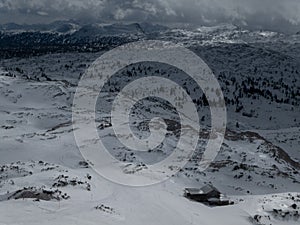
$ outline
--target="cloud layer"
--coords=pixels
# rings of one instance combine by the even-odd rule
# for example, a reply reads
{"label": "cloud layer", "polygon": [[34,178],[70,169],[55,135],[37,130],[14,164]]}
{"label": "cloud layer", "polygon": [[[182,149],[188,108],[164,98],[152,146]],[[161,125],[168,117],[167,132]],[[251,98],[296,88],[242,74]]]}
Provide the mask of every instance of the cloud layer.
{"label": "cloud layer", "polygon": [[92,20],[115,21],[150,21],[163,23],[165,22],[202,24],[236,23],[251,27],[271,29],[292,29],[296,27],[300,27],[300,0],[154,0],[150,1],[140,0],[50,0],[0,0],[0,21],[5,22],[25,22],[29,23],[53,21],[59,19],[73,19]]}

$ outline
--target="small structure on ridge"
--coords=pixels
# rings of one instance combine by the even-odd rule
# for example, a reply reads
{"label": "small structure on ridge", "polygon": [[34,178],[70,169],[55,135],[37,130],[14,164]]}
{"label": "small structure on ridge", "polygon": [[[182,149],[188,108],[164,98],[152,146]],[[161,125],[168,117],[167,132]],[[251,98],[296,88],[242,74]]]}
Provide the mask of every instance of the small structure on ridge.
{"label": "small structure on ridge", "polygon": [[206,204],[212,206],[221,206],[233,204],[233,203],[228,200],[218,189],[213,186],[209,184],[205,186],[199,189],[200,188],[186,188],[184,192],[184,196],[189,199],[192,200]]}

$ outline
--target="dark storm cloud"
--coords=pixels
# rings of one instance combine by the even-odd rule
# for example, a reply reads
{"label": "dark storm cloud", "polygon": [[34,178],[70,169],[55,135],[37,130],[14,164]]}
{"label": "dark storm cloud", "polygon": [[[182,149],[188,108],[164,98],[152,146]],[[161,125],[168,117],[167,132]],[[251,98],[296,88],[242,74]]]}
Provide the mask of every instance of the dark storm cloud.
{"label": "dark storm cloud", "polygon": [[223,22],[227,23],[232,22],[251,27],[271,28],[278,29],[292,27],[296,27],[300,25],[300,0],[154,0],[150,1],[140,0],[41,0],[0,0],[0,18],[2,23],[7,22],[42,22],[51,21],[59,19],[76,19],[114,21],[143,21],[147,20],[157,22],[191,23],[196,24],[215,24]]}

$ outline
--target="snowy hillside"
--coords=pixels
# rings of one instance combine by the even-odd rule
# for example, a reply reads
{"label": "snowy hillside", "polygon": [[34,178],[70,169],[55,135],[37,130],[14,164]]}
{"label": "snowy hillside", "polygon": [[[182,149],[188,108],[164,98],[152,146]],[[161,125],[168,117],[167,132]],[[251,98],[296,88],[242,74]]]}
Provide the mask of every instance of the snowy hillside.
{"label": "snowy hillside", "polygon": [[[272,32],[250,31],[231,25],[224,25],[216,27],[200,27],[196,29],[168,28],[160,25],[140,24],[98,24],[86,25],[58,22],[43,28],[37,26],[2,25],[0,33],[0,174],[0,225],[27,224],[129,224],[173,224],[177,225],[196,224],[210,225],[214,224],[237,225],[291,225],[300,223],[300,117],[300,36]],[[168,133],[163,143],[154,150],[146,152],[135,152],[123,146],[113,134],[110,123],[104,120],[108,115],[112,100],[125,85],[139,77],[158,76],[171,77],[188,92],[197,108],[200,120],[201,130],[196,151],[185,167],[165,182],[148,187],[132,188],[110,182],[95,172],[79,151],[73,134],[72,109],[73,99],[79,80],[91,63],[109,49],[115,46],[141,39],[167,40],[182,44],[200,56],[211,68],[219,82],[225,97],[228,117],[227,129],[221,150],[213,163],[204,172],[199,170],[199,161],[209,138],[211,118],[207,100],[203,93],[185,73],[169,65],[148,62],[130,65],[114,75],[101,94],[96,107],[96,119],[99,136],[112,155],[128,165],[123,171],[127,174],[149,169],[144,165],[159,161],[170,155],[177,144],[180,133],[180,120],[175,109],[159,99],[147,98],[135,105],[130,116],[132,131],[141,139],[149,135],[148,123],[154,116],[173,118],[167,121]],[[219,207],[211,207],[183,198],[183,190],[187,187],[199,188],[208,183],[213,184],[235,204]]]}

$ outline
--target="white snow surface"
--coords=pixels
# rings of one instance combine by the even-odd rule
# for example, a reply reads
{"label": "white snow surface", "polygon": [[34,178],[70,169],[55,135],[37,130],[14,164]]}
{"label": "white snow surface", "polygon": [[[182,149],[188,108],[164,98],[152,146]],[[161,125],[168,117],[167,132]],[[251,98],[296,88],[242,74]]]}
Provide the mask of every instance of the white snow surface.
{"label": "white snow surface", "polygon": [[[299,107],[281,103],[271,103],[266,98],[251,99],[244,96],[240,99],[244,105],[244,113],[252,113],[250,109],[255,109],[252,117],[235,112],[235,106],[228,106],[228,130],[221,151],[210,167],[204,172],[198,171],[198,160],[205,145],[209,126],[205,120],[197,151],[185,168],[165,182],[148,187],[133,188],[113,183],[105,179],[83,163],[84,159],[77,148],[73,133],[71,113],[72,100],[79,77],[101,53],[72,53],[52,54],[21,59],[17,58],[1,60],[0,69],[0,225],[69,224],[83,224],[94,225],[98,224],[117,225],[163,224],[182,225],[194,224],[209,225],[222,224],[227,225],[248,225],[253,224],[270,225],[299,225],[300,197],[299,111]],[[176,134],[171,134],[169,139],[156,151],[137,154],[124,148],[111,137],[111,131],[108,127],[98,131],[100,137],[111,146],[112,154],[119,159],[130,163],[135,162],[146,163],[160,160],[169,155],[176,143]],[[236,204],[222,207],[211,207],[183,198],[183,190],[187,187],[198,188],[210,182]],[[33,198],[16,199],[8,199],[14,192],[32,187],[42,190],[58,190],[70,198],[46,201],[37,201]],[[173,29],[173,33],[183,33],[182,43],[205,32],[208,36],[217,31],[216,38],[222,42],[232,43],[227,34],[242,35],[235,27],[226,28],[222,34],[215,29],[201,28],[195,34]],[[146,117],[153,114],[160,115],[163,109],[156,107],[156,102],[149,100],[144,107],[137,109],[134,118],[138,125]],[[270,66],[278,55],[272,55],[266,63],[252,56],[256,50],[252,49],[250,54],[245,56],[245,63],[249,60],[264,70]],[[285,71],[284,81],[297,91],[300,76],[291,71]],[[225,96],[233,97],[235,90],[233,84],[227,85],[222,79]],[[226,64],[226,59],[215,59],[220,61],[214,71],[224,72],[223,63]],[[157,69],[173,73],[175,72],[166,65],[153,69],[152,74]],[[273,38],[276,34],[265,32],[256,34],[265,38]],[[101,113],[111,99],[104,93],[106,100],[97,113]],[[200,109],[205,118],[209,117],[208,109]],[[242,83],[244,76],[236,76],[237,81]],[[147,130],[141,130],[139,136],[147,135]],[[270,89],[283,97],[285,93]],[[260,73],[267,79],[271,80],[268,74]],[[126,82],[128,78],[122,77],[119,82]],[[198,49],[194,49],[200,55],[206,55]],[[293,54],[281,56],[286,60]],[[298,66],[297,62],[291,61],[294,67]],[[281,72],[286,68],[278,66]],[[234,127],[238,120],[239,128]],[[153,111],[144,110],[149,108]]]}

